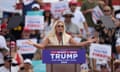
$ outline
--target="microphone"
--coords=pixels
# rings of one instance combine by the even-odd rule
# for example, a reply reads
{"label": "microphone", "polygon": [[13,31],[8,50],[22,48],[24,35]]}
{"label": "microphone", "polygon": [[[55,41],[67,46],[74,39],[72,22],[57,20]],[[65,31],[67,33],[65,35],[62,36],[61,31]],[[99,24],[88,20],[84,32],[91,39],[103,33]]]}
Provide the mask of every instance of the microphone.
{"label": "microphone", "polygon": [[60,32],[59,35],[62,36],[62,32]]}
{"label": "microphone", "polygon": [[63,39],[62,37],[63,33],[61,32],[59,32],[60,37],[61,35],[62,41],[61,39],[62,42],[61,42],[63,46]]}

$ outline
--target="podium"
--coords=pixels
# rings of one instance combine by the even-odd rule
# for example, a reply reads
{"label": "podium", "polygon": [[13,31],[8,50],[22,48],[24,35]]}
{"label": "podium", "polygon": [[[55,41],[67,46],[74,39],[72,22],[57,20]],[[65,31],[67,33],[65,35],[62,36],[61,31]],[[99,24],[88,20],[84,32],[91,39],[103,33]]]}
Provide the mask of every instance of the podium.
{"label": "podium", "polygon": [[[75,52],[79,53],[79,51],[81,51],[83,52],[79,55],[83,58],[84,58],[83,60],[82,58],[82,62],[80,63],[70,63],[64,62],[66,63],[62,62],[64,63],[60,62],[62,63],[53,63],[55,62],[51,63],[53,62],[49,63],[46,63],[46,72],[80,72],[80,64],[84,62],[85,62],[85,54],[86,52],[85,53],[85,48],[82,48],[78,46],[48,46],[42,51],[44,52],[44,50],[52,51],[49,53],[55,53],[56,54],[62,52],[60,53],[65,52],[66,55],[66,53],[70,54],[70,52],[73,54],[75,54],[74,56],[75,56],[77,55],[73,52]],[[41,55],[44,56],[47,55],[48,57],[47,53],[43,53],[45,55]],[[43,64],[44,62],[44,60],[46,60],[48,59],[44,59],[44,57],[42,57],[43,59]],[[72,58],[72,55],[69,55],[69,58],[71,56]],[[58,54],[57,57],[59,57]],[[79,62],[79,59],[78,60]]]}

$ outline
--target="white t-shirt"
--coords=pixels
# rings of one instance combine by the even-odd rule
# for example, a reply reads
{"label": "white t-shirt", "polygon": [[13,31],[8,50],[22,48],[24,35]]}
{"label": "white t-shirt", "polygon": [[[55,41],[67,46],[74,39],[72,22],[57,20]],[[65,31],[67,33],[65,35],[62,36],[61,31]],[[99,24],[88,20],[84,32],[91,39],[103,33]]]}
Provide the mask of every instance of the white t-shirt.
{"label": "white t-shirt", "polygon": [[9,72],[11,71],[3,66],[1,67],[0,68],[0,72]]}
{"label": "white t-shirt", "polygon": [[84,17],[84,16],[81,11],[76,9],[74,13],[73,12],[74,17],[72,17],[72,23],[76,24],[81,30],[81,28],[84,29],[83,21],[84,23],[86,21]]}
{"label": "white t-shirt", "polygon": [[18,66],[14,66],[14,68],[12,65],[11,70],[11,71],[9,70],[11,69],[8,69],[3,66],[1,67],[0,68],[0,72],[13,72],[18,72],[19,68]]}
{"label": "white t-shirt", "polygon": [[0,48],[7,48],[7,46],[5,38],[1,35],[0,36]]}

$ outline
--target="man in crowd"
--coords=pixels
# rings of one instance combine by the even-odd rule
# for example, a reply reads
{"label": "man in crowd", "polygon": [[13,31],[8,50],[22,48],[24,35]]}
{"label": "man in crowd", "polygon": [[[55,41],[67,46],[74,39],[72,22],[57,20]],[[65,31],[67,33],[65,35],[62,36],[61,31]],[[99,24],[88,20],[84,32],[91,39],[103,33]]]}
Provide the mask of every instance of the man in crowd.
{"label": "man in crowd", "polygon": [[18,72],[19,68],[18,66],[12,66],[12,57],[8,55],[4,56],[4,64],[1,68],[0,66],[0,72]]}
{"label": "man in crowd", "polygon": [[87,34],[88,37],[89,35],[90,34],[88,30],[88,26],[83,14],[82,13],[78,8],[77,10],[77,2],[73,1],[72,0],[69,4],[70,9],[74,16],[73,18],[72,16],[72,22],[77,25],[80,29],[80,30],[82,34],[84,30],[85,38]]}
{"label": "man in crowd", "polygon": [[[66,28],[66,32],[72,36],[72,37],[77,38],[75,37],[80,38],[83,36],[80,34],[80,31],[77,25],[72,23],[71,19],[73,18],[71,17],[75,17],[74,16],[70,10],[65,10],[63,13],[64,20]],[[80,41],[79,40],[79,42],[80,42]]]}
{"label": "man in crowd", "polygon": [[93,21],[92,18],[92,16],[93,8],[97,5],[95,0],[86,0],[83,4],[82,3],[81,10],[83,13],[87,22],[89,31],[90,31],[90,37],[94,37],[95,35],[95,26],[96,26]]}

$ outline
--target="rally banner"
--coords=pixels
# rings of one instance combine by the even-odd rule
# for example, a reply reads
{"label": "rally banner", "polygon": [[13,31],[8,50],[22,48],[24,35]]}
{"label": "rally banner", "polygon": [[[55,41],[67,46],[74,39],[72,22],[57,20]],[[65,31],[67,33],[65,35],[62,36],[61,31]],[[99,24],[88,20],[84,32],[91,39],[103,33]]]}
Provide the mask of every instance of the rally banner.
{"label": "rally banner", "polygon": [[100,17],[105,15],[103,13],[99,6],[95,6],[97,7],[93,8],[92,17],[94,23],[96,24],[99,19],[100,21]]}
{"label": "rally banner", "polygon": [[59,2],[51,3],[51,12],[55,18],[61,17],[62,14],[64,10],[70,9],[69,8],[69,6],[67,1],[61,1]]}
{"label": "rally banner", "polygon": [[27,16],[29,15],[25,16],[25,28],[32,30],[43,30],[44,28],[44,16],[35,16],[37,15],[33,16]]}
{"label": "rally banner", "polygon": [[111,46],[110,45],[100,44],[91,44],[90,49],[90,55],[89,53],[91,59],[92,58],[97,59],[101,59],[108,60],[111,56]]}
{"label": "rally banner", "polygon": [[59,50],[61,49],[55,50],[45,49],[44,51],[43,49],[42,60],[43,58],[43,63],[52,64],[76,64],[85,63],[86,58],[85,57],[86,52],[85,49],[76,49],[78,50],[74,49],[67,49],[69,50],[65,49],[63,49]]}
{"label": "rally banner", "polygon": [[[16,41],[17,45],[18,49],[19,48],[18,52],[22,54],[24,54],[35,53],[36,51],[36,47],[33,46],[26,43],[28,40],[28,39],[22,39],[24,40],[20,39],[22,40],[18,40]],[[37,43],[37,40],[35,39],[30,39],[32,41],[36,43]]]}

